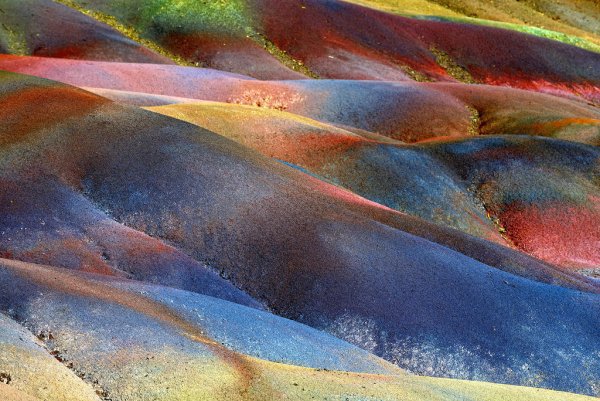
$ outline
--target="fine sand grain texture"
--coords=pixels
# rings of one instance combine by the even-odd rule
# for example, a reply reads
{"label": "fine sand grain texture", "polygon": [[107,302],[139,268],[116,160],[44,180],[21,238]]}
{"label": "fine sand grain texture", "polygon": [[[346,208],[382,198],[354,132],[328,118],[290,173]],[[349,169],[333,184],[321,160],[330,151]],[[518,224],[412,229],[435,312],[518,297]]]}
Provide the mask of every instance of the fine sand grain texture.
{"label": "fine sand grain texture", "polygon": [[545,401],[596,400],[600,395],[600,7],[592,0],[408,0],[4,0],[0,2],[0,401],[261,401],[265,400],[414,401]]}

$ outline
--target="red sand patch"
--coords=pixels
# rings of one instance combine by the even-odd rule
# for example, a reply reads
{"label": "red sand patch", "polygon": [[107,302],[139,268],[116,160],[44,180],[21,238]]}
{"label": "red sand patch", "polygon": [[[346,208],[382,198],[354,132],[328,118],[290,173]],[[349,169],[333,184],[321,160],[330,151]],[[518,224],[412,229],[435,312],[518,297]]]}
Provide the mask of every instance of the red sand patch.
{"label": "red sand patch", "polygon": [[286,67],[254,41],[248,38],[242,38],[223,35],[217,36],[205,34],[184,34],[170,33],[162,42],[166,47],[184,58],[193,62],[197,62],[200,66],[238,73],[261,79],[306,79],[307,77]]}
{"label": "red sand patch", "polygon": [[[29,134],[41,129],[45,129],[66,119],[77,116],[81,116],[110,101],[95,95],[73,88],[61,86],[45,86],[43,87],[31,87],[16,91],[0,98],[2,105],[0,109],[0,119],[3,125],[0,137],[0,148],[25,140]],[[39,113],[40,104],[44,105],[45,113]]]}
{"label": "red sand patch", "polygon": [[554,205],[543,208],[537,206],[519,207],[511,207],[501,214],[500,219],[507,230],[507,234],[514,243],[524,251],[545,261],[576,270],[586,268],[597,268],[600,264],[600,207],[596,204],[591,209]]}

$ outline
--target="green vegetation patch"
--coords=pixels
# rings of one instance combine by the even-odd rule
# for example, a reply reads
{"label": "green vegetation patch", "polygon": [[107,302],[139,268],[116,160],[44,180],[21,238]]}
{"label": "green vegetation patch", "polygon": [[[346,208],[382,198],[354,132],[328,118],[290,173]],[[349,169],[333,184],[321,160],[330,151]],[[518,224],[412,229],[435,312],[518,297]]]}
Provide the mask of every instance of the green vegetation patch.
{"label": "green vegetation patch", "polygon": [[196,65],[159,45],[162,35],[174,32],[185,34],[201,33],[218,36],[245,37],[257,43],[284,65],[293,70],[312,78],[318,78],[317,74],[312,71],[301,61],[295,59],[255,29],[251,11],[244,0],[77,0],[55,0],[109,25],[131,39],[173,60],[181,65]]}
{"label": "green vegetation patch", "polygon": [[141,1],[117,0],[110,2],[104,2],[104,6],[110,14],[126,18],[127,22],[143,32],[161,33],[161,31],[170,32],[190,33],[199,31],[217,34],[237,35],[248,34],[252,29],[252,19],[248,8],[244,0],[147,0]]}
{"label": "green vegetation patch", "polygon": [[24,56],[25,55],[29,55],[30,53],[28,44],[24,34],[16,30],[10,26],[3,22],[0,25],[0,42],[7,51],[11,54]]}

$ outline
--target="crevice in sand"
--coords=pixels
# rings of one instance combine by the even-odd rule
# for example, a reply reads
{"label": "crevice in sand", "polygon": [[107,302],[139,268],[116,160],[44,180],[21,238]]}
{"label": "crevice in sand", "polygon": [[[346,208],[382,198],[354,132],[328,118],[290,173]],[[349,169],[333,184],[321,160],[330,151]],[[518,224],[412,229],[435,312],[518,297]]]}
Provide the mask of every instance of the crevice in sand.
{"label": "crevice in sand", "polygon": [[435,80],[424,74],[407,65],[395,63],[399,68],[413,80],[417,82],[435,82]]}
{"label": "crevice in sand", "polygon": [[469,112],[469,121],[468,134],[473,136],[477,136],[481,135],[481,129],[480,131],[481,123],[481,119],[480,112],[474,107],[470,105],[465,106]]}
{"label": "crevice in sand", "polygon": [[311,70],[301,61],[294,58],[284,50],[280,48],[274,43],[268,39],[265,35],[258,33],[253,33],[248,35],[248,37],[260,45],[270,54],[278,60],[283,65],[292,70],[300,73],[310,78],[316,79],[320,78],[318,74]]}
{"label": "crevice in sand", "polygon": [[56,360],[72,372],[83,382],[90,386],[99,398],[103,401],[114,401],[109,395],[107,391],[101,386],[97,380],[93,379],[83,371],[75,367],[74,363],[66,358],[66,356],[61,352],[59,348],[54,346],[53,342],[54,338],[52,331],[49,329],[45,329],[39,331],[35,334],[42,348]]}
{"label": "crevice in sand", "polygon": [[448,73],[448,75],[461,82],[469,84],[474,84],[478,83],[472,76],[467,69],[459,64],[453,59],[445,52],[441,50],[434,46],[431,46],[429,50],[435,57],[436,63]]}

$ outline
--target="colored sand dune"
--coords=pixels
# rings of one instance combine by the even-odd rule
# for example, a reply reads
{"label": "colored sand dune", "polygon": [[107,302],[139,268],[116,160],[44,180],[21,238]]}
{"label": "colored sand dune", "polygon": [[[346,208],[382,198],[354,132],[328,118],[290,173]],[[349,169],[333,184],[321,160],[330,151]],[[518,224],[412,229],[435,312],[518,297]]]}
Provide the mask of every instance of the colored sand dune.
{"label": "colored sand dune", "polygon": [[600,67],[597,5],[587,0],[481,2],[477,0],[247,0],[198,2],[185,0],[5,0],[0,9],[0,399],[13,401],[124,400],[590,400],[600,395]]}
{"label": "colored sand dune", "polygon": [[598,51],[600,43],[597,26],[600,21],[600,14],[596,5],[593,0],[572,1],[552,0],[532,1],[504,0],[492,2],[476,0],[461,1],[460,0],[346,0],[353,3],[404,15],[409,15],[414,17],[441,18],[459,22],[487,25],[520,31],[560,41],[591,50]]}

